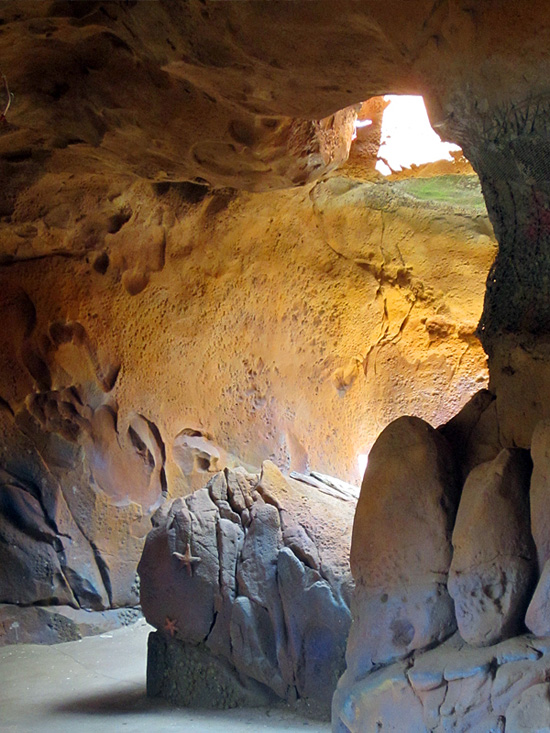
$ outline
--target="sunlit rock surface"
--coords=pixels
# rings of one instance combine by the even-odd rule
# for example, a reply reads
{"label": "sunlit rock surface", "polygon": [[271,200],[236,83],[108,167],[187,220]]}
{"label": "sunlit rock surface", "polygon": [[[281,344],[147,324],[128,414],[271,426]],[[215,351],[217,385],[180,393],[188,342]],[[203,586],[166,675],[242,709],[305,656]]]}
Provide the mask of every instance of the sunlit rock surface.
{"label": "sunlit rock surface", "polygon": [[[202,487],[214,472],[241,462],[256,468],[267,457],[286,470],[316,469],[358,484],[357,454],[366,454],[383,425],[404,412],[414,412],[435,424],[446,421],[486,380],[485,358],[474,335],[485,276],[496,248],[475,178],[458,176],[374,183],[339,176],[304,190],[258,194],[210,193],[205,187],[185,184],[159,186],[60,174],[43,189],[35,207],[21,208],[5,226],[11,237],[3,238],[4,264],[0,269],[0,313],[9,327],[0,332],[3,512],[1,533],[13,547],[2,569],[1,601],[27,603],[58,601],[97,609],[137,603],[136,566],[152,514],[164,500]],[[44,556],[40,571],[32,564],[29,553]],[[428,200],[434,190],[439,191],[440,202]],[[23,569],[29,584],[16,580]]]}

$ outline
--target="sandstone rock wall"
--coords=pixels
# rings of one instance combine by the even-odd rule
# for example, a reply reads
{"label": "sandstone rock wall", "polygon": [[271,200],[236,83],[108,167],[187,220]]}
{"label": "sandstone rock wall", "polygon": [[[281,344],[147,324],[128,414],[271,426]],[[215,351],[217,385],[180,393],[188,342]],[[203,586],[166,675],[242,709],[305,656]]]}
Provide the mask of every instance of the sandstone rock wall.
{"label": "sandstone rock wall", "polygon": [[[26,190],[4,229],[0,270],[0,311],[7,327],[0,332],[3,515],[2,534],[15,548],[3,568],[1,601],[24,603],[56,601],[100,609],[137,602],[135,571],[151,515],[163,500],[202,487],[214,471],[242,462],[255,467],[268,457],[285,470],[316,469],[355,482],[358,477],[357,455],[368,451],[379,429],[402,412],[414,412],[437,424],[448,418],[486,379],[483,353],[473,334],[481,302],[484,277],[496,248],[485,213],[477,207],[429,204],[391,185],[336,177],[309,190],[261,194],[209,193],[205,187],[185,184],[161,187],[60,172]],[[16,589],[22,567],[26,578],[24,593]],[[42,557],[41,570],[30,557]]]}

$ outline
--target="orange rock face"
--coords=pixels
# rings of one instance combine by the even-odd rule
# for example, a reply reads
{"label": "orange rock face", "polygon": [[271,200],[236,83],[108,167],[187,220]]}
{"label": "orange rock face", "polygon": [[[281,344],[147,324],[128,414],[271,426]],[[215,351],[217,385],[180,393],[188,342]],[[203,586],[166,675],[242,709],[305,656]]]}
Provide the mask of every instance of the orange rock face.
{"label": "orange rock face", "polygon": [[401,183],[366,183],[340,176],[299,191],[240,194],[189,184],[153,186],[124,179],[60,173],[43,178],[25,191],[5,228],[0,290],[1,314],[7,326],[0,334],[1,412],[6,425],[5,468],[22,481],[21,455],[28,443],[47,469],[59,495],[97,556],[107,587],[94,590],[95,605],[123,605],[136,601],[135,567],[153,510],[168,496],[180,495],[203,486],[212,472],[239,461],[254,467],[270,457],[283,469],[316,469],[357,483],[359,477],[358,454],[367,453],[383,425],[403,413],[417,414],[437,425],[450,417],[486,380],[485,358],[473,333],[481,305],[484,280],[496,247],[484,212],[444,203],[435,207],[405,193]]}

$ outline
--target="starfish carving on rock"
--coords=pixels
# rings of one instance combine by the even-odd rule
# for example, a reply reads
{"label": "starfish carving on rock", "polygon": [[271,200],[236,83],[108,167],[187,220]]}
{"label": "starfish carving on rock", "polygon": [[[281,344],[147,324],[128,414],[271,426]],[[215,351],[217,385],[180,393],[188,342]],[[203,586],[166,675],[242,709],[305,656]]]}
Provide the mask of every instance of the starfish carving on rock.
{"label": "starfish carving on rock", "polygon": [[174,637],[177,631],[177,622],[175,619],[171,619],[168,617],[166,617],[164,625],[164,630],[168,633],[169,633],[171,637]]}
{"label": "starfish carving on rock", "polygon": [[193,575],[193,564],[201,562],[201,558],[192,555],[190,549],[189,543],[187,543],[184,555],[175,551],[172,554],[173,557],[177,559],[181,566],[186,566],[189,577]]}

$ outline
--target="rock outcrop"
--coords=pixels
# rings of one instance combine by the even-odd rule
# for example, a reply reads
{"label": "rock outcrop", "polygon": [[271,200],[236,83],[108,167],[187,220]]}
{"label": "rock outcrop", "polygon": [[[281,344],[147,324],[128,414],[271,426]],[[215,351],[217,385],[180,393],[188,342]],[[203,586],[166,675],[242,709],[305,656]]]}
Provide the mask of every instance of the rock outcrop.
{"label": "rock outcrop", "polygon": [[[260,476],[238,469],[216,473],[206,487],[166,505],[153,517],[154,527],[147,539],[139,566],[142,608],[148,621],[158,629],[149,641],[148,690],[180,704],[215,707],[265,703],[278,698],[302,706],[315,715],[328,715],[332,693],[344,663],[344,652],[350,621],[349,601],[351,590],[348,557],[354,503],[327,496],[311,486],[284,478],[272,462],[264,462]],[[215,682],[220,692],[214,695],[210,687]]]}
{"label": "rock outcrop", "polygon": [[[48,209],[62,204],[75,213],[65,222],[52,223],[42,238],[39,213],[0,268],[0,311],[10,327],[0,332],[0,390],[2,514],[0,530],[12,546],[0,571],[0,600],[7,603],[60,603],[95,609],[135,605],[138,595],[135,572],[153,511],[165,500],[202,488],[216,471],[243,463],[256,467],[268,456],[286,470],[316,469],[356,482],[358,453],[366,453],[380,427],[403,411],[418,412],[434,423],[447,419],[486,378],[483,354],[473,335],[486,272],[495,249],[479,191],[468,208],[452,203],[459,176],[444,200],[432,206],[393,182],[365,183],[341,176],[307,191],[233,195],[173,187],[161,193],[148,186],[104,188],[88,182],[91,199],[80,201],[79,187],[59,186],[60,201],[40,204]],[[87,243],[80,256],[70,255],[72,235]],[[447,259],[447,248],[464,253],[458,269]],[[469,299],[459,297],[463,277],[472,285]],[[408,385],[407,391],[390,399],[399,383]],[[39,574],[32,557],[43,557]]]}
{"label": "rock outcrop", "polygon": [[[473,733],[546,730],[548,705],[547,683],[550,661],[548,638],[549,579],[544,530],[549,463],[546,421],[536,427],[531,455],[523,449],[502,449],[494,397],[482,391],[452,420],[436,432],[415,418],[401,418],[386,428],[371,452],[355,519],[351,556],[356,587],[352,600],[352,627],[346,652],[347,666],[333,699],[333,730],[337,733],[361,733],[369,730]],[[432,637],[377,658],[367,658],[374,642],[391,637],[396,621],[367,592],[378,576],[377,563],[383,570],[385,586],[393,586],[402,593],[400,609],[406,609],[406,601],[420,597],[426,585],[421,570],[438,569],[442,597],[448,593],[454,603],[437,608],[423,599],[413,610],[418,615],[434,609],[434,618],[445,624]],[[442,573],[437,553],[424,551],[441,527],[447,527],[448,573]],[[438,518],[434,477],[440,477],[441,512],[447,508],[447,523]],[[456,480],[467,475],[462,492],[442,489],[453,486],[451,472],[454,463]],[[444,448],[426,450],[437,434]],[[406,547],[408,562],[392,562]],[[448,496],[455,496],[456,516],[449,510]],[[385,536],[382,548],[376,538],[380,525]],[[471,436],[478,435],[477,446],[472,445]],[[379,599],[390,601],[390,594]]]}
{"label": "rock outcrop", "polygon": [[353,604],[353,623],[348,644],[348,675],[362,677],[376,667],[407,656],[414,650],[428,647],[448,637],[456,628],[452,602],[447,590],[447,576],[451,559],[451,531],[456,511],[458,488],[452,455],[445,438],[419,418],[403,417],[394,422],[383,431],[370,453],[354,522],[351,555],[351,567],[356,586]]}
{"label": "rock outcrop", "polygon": [[[512,450],[533,448],[532,525],[540,578],[525,619],[533,632],[545,634],[548,585],[543,429],[536,426],[550,417],[550,279],[549,7],[547,3],[458,2],[365,2],[321,0],[315,3],[125,2],[15,2],[0,7],[0,49],[5,113],[0,116],[0,209],[2,328],[0,351],[2,442],[0,540],[7,553],[2,567],[0,600],[102,609],[136,603],[135,566],[151,515],[166,498],[188,493],[236,453],[252,464],[268,456],[286,468],[343,466],[345,475],[382,426],[399,413],[417,412],[437,425],[486,380],[473,327],[478,296],[459,306],[471,270],[486,270],[491,229],[483,214],[439,208],[439,227],[467,233],[469,266],[448,267],[449,240],[406,206],[389,201],[386,187],[322,179],[348,156],[354,119],[363,99],[388,91],[425,94],[432,123],[445,137],[459,143],[478,174],[500,248],[489,277],[479,334],[489,358],[491,400],[486,394],[459,420],[422,444],[431,458],[420,462],[429,490],[429,530],[418,538],[393,537],[399,563],[382,574],[389,612],[357,593],[356,628],[369,634],[368,609],[380,623],[365,658],[352,640],[349,669],[337,695],[336,722],[345,731],[408,725],[411,730],[534,728],[549,712],[545,644],[517,637],[473,652],[456,638],[425,652],[454,630],[448,589],[455,598],[460,631],[474,643],[490,643],[517,632],[528,596],[533,558],[526,523],[526,500]],[[212,665],[230,681],[235,667],[251,684],[227,687],[227,701],[245,700],[251,689],[314,700],[311,679],[324,659],[316,625],[300,624],[301,608],[287,587],[299,582],[311,608],[346,609],[298,527],[285,538],[284,506],[261,492],[244,473],[217,496],[204,488],[160,513],[146,553],[159,554],[159,578],[171,615],[154,619],[170,636],[182,629],[195,646],[187,657],[209,678]],[[454,491],[432,447],[459,443],[457,481],[468,477],[455,531],[456,554],[447,586]],[[257,192],[317,183],[299,196],[273,196],[284,216],[256,216],[259,198],[235,195],[234,188]],[[510,531],[510,547],[477,510],[491,497],[500,504],[503,531]],[[191,673],[181,692],[159,673],[156,687],[168,696],[202,699]],[[174,653],[175,664],[187,664],[175,640],[156,635],[151,643],[151,657]],[[402,510],[414,516],[401,470],[388,484]],[[197,586],[196,608],[183,618],[175,617],[192,583]],[[471,516],[490,543],[465,543]],[[290,400],[283,391],[295,380],[303,386]],[[379,572],[372,555],[356,566]],[[214,661],[201,645],[206,637],[217,650]],[[236,223],[246,208],[246,237]],[[438,243],[430,256],[422,255],[426,241]],[[436,558],[431,569],[423,542]],[[294,217],[296,200],[306,216]]]}

